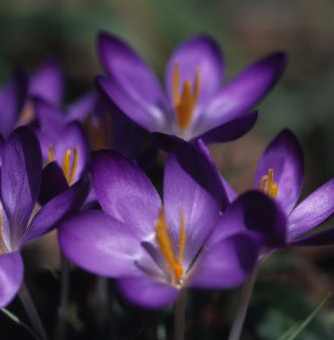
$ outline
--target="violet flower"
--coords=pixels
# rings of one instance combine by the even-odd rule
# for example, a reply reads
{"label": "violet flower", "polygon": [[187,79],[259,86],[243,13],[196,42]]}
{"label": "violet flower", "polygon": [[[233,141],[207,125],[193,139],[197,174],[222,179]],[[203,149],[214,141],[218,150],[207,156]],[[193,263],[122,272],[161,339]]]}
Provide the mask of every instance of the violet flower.
{"label": "violet flower", "polygon": [[[16,127],[26,125],[35,120],[35,112],[31,98],[40,98],[53,105],[61,109],[63,105],[64,89],[65,86],[62,72],[59,66],[55,61],[50,59],[44,63],[33,73],[29,76],[21,71],[16,72],[13,76],[0,90],[0,133],[2,137],[7,138]],[[61,114],[62,123],[68,123],[76,120],[83,121],[92,110],[95,104],[96,98],[99,96],[95,93],[88,93],[69,105],[66,111],[67,115]]]}
{"label": "violet flower", "polygon": [[84,173],[88,164],[90,152],[87,137],[80,123],[75,121],[67,123],[62,120],[62,113],[60,109],[54,105],[46,102],[45,100],[38,98],[34,98],[34,109],[37,115],[38,127],[36,130],[40,143],[44,161],[48,163],[56,161],[63,171],[68,184],[71,185],[79,180]]}
{"label": "violet flower", "polygon": [[80,207],[86,197],[88,189],[85,181],[80,182],[56,196],[40,207],[37,203],[40,194],[42,173],[42,164],[40,148],[37,140],[31,131],[27,128],[19,128],[12,133],[4,143],[2,151],[1,181],[0,220],[0,307],[7,305],[16,294],[20,287],[23,279],[23,265],[20,250],[27,243],[40,237],[56,225],[64,216]]}
{"label": "violet flower", "polygon": [[[255,188],[259,189],[275,200],[282,211],[286,216],[287,232],[286,245],[314,245],[329,244],[334,242],[334,237],[333,230],[331,230],[320,233],[315,229],[332,216],[334,212],[334,179],[330,180],[321,186],[299,203],[298,203],[301,193],[304,175],[303,152],[295,135],[290,130],[283,130],[269,145],[258,162],[255,178]],[[224,186],[231,202],[237,196],[225,180]],[[314,231],[311,235],[308,234]]]}
{"label": "violet flower", "polygon": [[[54,116],[48,117],[52,120],[53,124],[62,125],[71,123],[77,121],[83,123],[92,112],[100,96],[95,91],[91,91],[86,93],[66,106],[64,104],[65,82],[65,78],[62,70],[58,63],[53,59],[49,59],[40,65],[29,77],[29,86],[28,90],[29,102],[34,98],[42,100],[54,108],[52,112]],[[35,111],[33,106],[31,107],[32,116],[35,117]]]}
{"label": "violet flower", "polygon": [[58,121],[66,124],[75,121],[83,122],[93,109],[98,97],[97,93],[93,91],[86,93],[65,107],[64,106],[65,82],[65,78],[62,70],[59,64],[53,59],[49,59],[40,65],[29,77],[29,98],[39,98],[59,109],[58,112],[54,111],[54,113],[59,116],[53,118]]}
{"label": "violet flower", "polygon": [[[185,287],[206,288],[228,288],[240,285],[252,269],[258,255],[259,241],[247,228],[248,223],[272,225],[272,219],[277,218],[275,204],[263,194],[258,192],[249,192],[240,197],[221,214],[221,207],[217,200],[181,167],[175,156],[170,156],[165,166],[163,202],[150,181],[138,166],[113,151],[102,151],[97,154],[92,166],[92,184],[103,211],[92,210],[83,212],[64,221],[59,228],[59,241],[64,254],[77,265],[93,273],[117,279],[119,288],[125,297],[134,303],[149,308],[158,308],[175,302],[180,291]],[[258,214],[265,209],[267,214]]]}
{"label": "violet flower", "polygon": [[[148,134],[145,130],[141,129],[124,115],[120,114],[116,108],[110,104],[110,100],[96,91],[91,91],[86,93],[75,100],[68,105],[64,106],[64,99],[65,85],[63,73],[59,66],[55,61],[50,59],[44,63],[30,76],[29,83],[29,94],[30,100],[27,106],[25,117],[36,118],[40,127],[38,131],[43,130],[41,140],[44,158],[47,159],[47,155],[50,145],[54,144],[54,140],[62,140],[62,133],[68,124],[76,123],[76,125],[81,125],[81,130],[84,130],[92,150],[106,149],[111,147],[131,158],[135,158],[143,152],[143,145],[149,144],[144,141]],[[125,134],[132,138],[124,138]]]}
{"label": "violet flower", "polygon": [[166,95],[161,87],[158,80],[140,57],[124,42],[115,36],[107,33],[101,33],[98,38],[98,53],[106,74],[98,78],[98,83],[103,92],[118,106],[121,111],[140,126],[150,132],[159,132],[178,137],[188,141],[197,138],[202,138],[207,142],[221,142],[234,139],[248,131],[256,121],[257,113],[249,111],[268,93],[280,77],[285,67],[286,59],[284,53],[275,53],[258,61],[239,74],[235,79],[223,86],[222,82],[224,74],[224,62],[222,54],[216,42],[208,36],[198,36],[183,43],[172,55],[167,65],[166,76]]}
{"label": "violet flower", "polygon": [[1,106],[0,123],[0,133],[2,137],[7,138],[12,131],[17,127],[29,124],[35,119],[35,113],[32,105],[31,98],[37,96],[57,105],[61,104],[63,97],[63,91],[64,83],[62,73],[57,63],[53,60],[48,60],[39,67],[34,73],[29,76],[21,71],[15,73],[11,79],[0,90],[0,102]]}

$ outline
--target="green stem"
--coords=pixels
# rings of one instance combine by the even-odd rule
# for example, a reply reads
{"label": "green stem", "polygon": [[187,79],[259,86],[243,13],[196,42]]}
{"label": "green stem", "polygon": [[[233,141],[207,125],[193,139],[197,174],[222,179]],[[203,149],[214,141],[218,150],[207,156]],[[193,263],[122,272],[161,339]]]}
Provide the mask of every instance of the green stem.
{"label": "green stem", "polygon": [[259,264],[253,269],[253,271],[250,276],[242,288],[240,302],[236,317],[233,323],[232,328],[230,332],[228,340],[239,340],[241,336],[242,331],[246,316],[247,312],[250,302],[253,291],[257,276]]}
{"label": "green stem", "polygon": [[96,293],[98,318],[97,320],[99,328],[101,329],[105,328],[108,318],[108,279],[105,277],[99,277],[97,278],[96,289]]}
{"label": "green stem", "polygon": [[185,289],[181,290],[180,295],[175,305],[174,320],[174,340],[184,340],[185,330],[186,309],[187,297],[187,293]]}
{"label": "green stem", "polygon": [[48,338],[44,327],[38,313],[31,296],[29,291],[26,286],[24,282],[19,292],[19,296],[22,303],[29,319],[33,327],[38,334],[41,340],[47,340]]}

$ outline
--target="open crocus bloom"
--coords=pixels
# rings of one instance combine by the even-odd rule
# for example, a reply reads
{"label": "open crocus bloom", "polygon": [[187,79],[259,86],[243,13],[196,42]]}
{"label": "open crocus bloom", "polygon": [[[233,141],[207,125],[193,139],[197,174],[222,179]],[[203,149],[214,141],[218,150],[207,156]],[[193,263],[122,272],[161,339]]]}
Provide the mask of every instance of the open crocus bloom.
{"label": "open crocus bloom", "polygon": [[63,116],[61,110],[54,105],[49,103],[42,99],[35,98],[34,102],[34,106],[36,113],[39,126],[36,130],[40,143],[42,151],[43,159],[48,163],[56,161],[62,169],[65,177],[69,185],[71,185],[80,179],[86,168],[89,157],[89,147],[86,135],[82,127],[79,122],[67,122],[62,120]]}
{"label": "open crocus bloom", "polygon": [[61,105],[63,98],[63,91],[64,83],[62,73],[57,63],[52,60],[48,60],[39,67],[34,73],[29,76],[22,72],[16,72],[10,80],[0,90],[0,104],[1,109],[0,120],[0,133],[2,137],[7,138],[16,127],[26,125],[32,122],[35,118],[35,113],[31,98],[36,96],[56,105]]}
{"label": "open crocus bloom", "polygon": [[42,165],[40,148],[37,140],[28,128],[19,128],[13,132],[5,142],[2,149],[1,184],[0,217],[0,307],[7,305],[15,295],[22,283],[23,267],[20,250],[26,243],[43,235],[56,225],[68,213],[79,208],[86,197],[88,189],[86,183],[82,181],[52,198],[41,207],[37,203],[40,192],[42,173]]}
{"label": "open crocus bloom", "polygon": [[[275,201],[286,216],[287,222],[287,235],[286,244],[296,245],[301,244],[318,245],[330,243],[334,243],[334,237],[333,230],[319,233],[315,232],[310,235],[308,234],[332,216],[334,212],[334,180],[332,179],[320,187],[301,202],[297,204],[301,193],[304,174],[303,153],[296,137],[290,130],[283,130],[267,147],[258,163],[255,179],[255,187],[265,193]],[[229,193],[230,201],[233,201],[236,195],[231,187],[225,182],[225,190]]]}
{"label": "open crocus bloom", "polygon": [[118,38],[108,33],[100,33],[98,40],[98,51],[101,62],[106,72],[106,76],[98,77],[98,83],[103,92],[119,107],[121,111],[140,126],[150,132],[159,132],[179,137],[188,141],[200,137],[207,142],[221,142],[237,138],[249,130],[255,122],[257,117],[257,112],[249,112],[267,93],[277,81],[285,68],[286,60],[285,55],[281,53],[275,53],[255,63],[242,72],[232,81],[222,87],[221,83],[224,75],[224,64],[221,52],[215,41],[206,36],[198,36],[182,44],[172,55],[168,63],[166,73],[166,88],[167,94],[164,93],[157,78],[138,55],[124,42]]}
{"label": "open crocus bloom", "polygon": [[[253,267],[258,255],[259,239],[247,230],[246,223],[268,224],[268,219],[273,217],[275,206],[267,196],[258,192],[249,192],[239,198],[221,214],[220,204],[181,167],[175,156],[170,156],[166,164],[164,182],[163,203],[150,181],[137,166],[115,152],[109,151],[100,151],[92,163],[93,186],[103,211],[85,211],[64,221],[59,228],[60,245],[65,255],[76,264],[91,272],[118,279],[120,290],[130,301],[148,308],[157,308],[173,303],[176,299],[180,290],[185,287],[212,288],[228,288],[240,285]],[[263,221],[260,212],[265,209],[268,213]]]}

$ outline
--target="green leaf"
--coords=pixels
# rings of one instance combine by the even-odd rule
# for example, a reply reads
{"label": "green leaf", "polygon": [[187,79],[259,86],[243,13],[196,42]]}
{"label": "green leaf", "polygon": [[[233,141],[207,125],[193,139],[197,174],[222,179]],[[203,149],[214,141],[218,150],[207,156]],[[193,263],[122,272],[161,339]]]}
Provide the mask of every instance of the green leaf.
{"label": "green leaf", "polygon": [[19,319],[18,317],[8,310],[4,308],[1,308],[0,311],[15,323],[27,330],[35,339],[40,340],[40,337],[35,333],[33,329]]}
{"label": "green leaf", "polygon": [[304,321],[299,324],[298,322],[294,325],[283,334],[278,340],[294,340],[308,325],[317,315],[320,311],[321,309],[327,302],[331,296],[330,292],[322,301],[314,310]]}

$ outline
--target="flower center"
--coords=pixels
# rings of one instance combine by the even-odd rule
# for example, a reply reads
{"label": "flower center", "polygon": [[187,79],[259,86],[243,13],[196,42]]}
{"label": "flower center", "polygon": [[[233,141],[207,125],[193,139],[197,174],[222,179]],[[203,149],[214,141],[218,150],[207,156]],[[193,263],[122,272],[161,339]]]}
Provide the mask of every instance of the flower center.
{"label": "flower center", "polygon": [[[67,148],[65,152],[63,157],[62,164],[61,164],[63,172],[68,184],[70,185],[73,183],[75,175],[77,170],[78,164],[78,158],[79,158],[77,149],[75,148]],[[54,146],[51,146],[48,150],[48,161],[51,162],[56,160],[56,155]]]}
{"label": "flower center", "polygon": [[173,247],[173,244],[168,231],[168,225],[166,221],[165,216],[163,209],[161,209],[158,219],[156,223],[156,240],[159,246],[161,253],[168,268],[169,272],[171,276],[171,283],[177,286],[183,285],[182,284],[185,272],[183,265],[184,256],[186,243],[186,235],[185,222],[184,217],[182,212],[180,215],[179,236],[178,239],[178,254],[175,254],[175,251]]}
{"label": "flower center", "polygon": [[277,182],[275,182],[274,177],[274,171],[272,168],[268,169],[268,170],[266,175],[262,176],[259,187],[263,192],[273,199],[277,197],[279,188]]}
{"label": "flower center", "polygon": [[190,125],[195,107],[197,103],[200,92],[200,75],[199,71],[196,71],[195,79],[193,84],[188,80],[184,81],[181,90],[180,77],[180,68],[178,64],[175,64],[173,69],[172,76],[172,95],[173,105],[176,113],[177,123],[181,130],[185,130]]}

